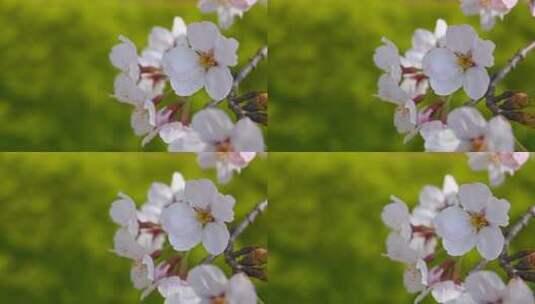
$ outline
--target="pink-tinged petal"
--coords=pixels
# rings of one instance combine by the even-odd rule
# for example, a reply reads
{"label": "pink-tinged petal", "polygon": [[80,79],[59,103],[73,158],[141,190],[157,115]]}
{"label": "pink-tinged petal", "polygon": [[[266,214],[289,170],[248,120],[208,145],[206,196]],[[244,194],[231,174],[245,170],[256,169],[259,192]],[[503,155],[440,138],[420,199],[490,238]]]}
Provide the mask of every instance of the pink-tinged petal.
{"label": "pink-tinged petal", "polygon": [[454,110],[448,115],[448,119],[447,124],[455,133],[460,139],[466,140],[470,140],[478,138],[484,134],[487,123],[483,117],[476,108],[469,107],[461,107]]}
{"label": "pink-tinged petal", "polygon": [[469,69],[465,72],[464,77],[463,86],[464,90],[469,97],[474,100],[477,100],[483,97],[486,93],[488,89],[490,82],[490,78],[487,72],[484,68],[478,67],[474,67]]}
{"label": "pink-tinged petal", "polygon": [[233,123],[225,112],[219,109],[209,108],[196,113],[193,117],[191,126],[199,135],[202,140],[208,143],[214,143],[225,141],[230,137],[233,127]]}
{"label": "pink-tinged petal", "polygon": [[213,99],[217,101],[222,100],[228,96],[232,88],[233,82],[234,80],[229,68],[224,66],[217,66],[208,70],[206,74],[206,89],[209,96]]}
{"label": "pink-tinged petal", "polygon": [[236,152],[263,152],[265,149],[265,145],[263,135],[261,129],[252,121],[248,118],[243,118],[237,122],[235,127],[232,132],[231,137],[231,143],[233,147]]}
{"label": "pink-tinged petal", "polygon": [[238,61],[237,52],[239,45],[238,41],[233,38],[228,38],[221,36],[219,36],[216,42],[215,50],[214,55],[216,60],[220,65],[229,66],[235,66]]}
{"label": "pink-tinged petal", "polygon": [[209,223],[204,227],[202,239],[203,245],[209,254],[218,255],[222,253],[227,247],[230,236],[229,232],[227,228],[223,223],[213,222]]}
{"label": "pink-tinged petal", "polygon": [[459,199],[461,204],[466,211],[478,213],[483,211],[489,201],[493,197],[489,187],[481,183],[474,183],[472,184],[466,184],[461,186],[459,192]]}
{"label": "pink-tinged petal", "polygon": [[505,285],[495,272],[488,271],[480,271],[473,273],[469,274],[465,281],[465,286],[466,290],[472,297],[477,303],[493,303],[500,300],[502,290],[505,289]]}
{"label": "pink-tinged petal", "polygon": [[444,281],[433,285],[432,290],[432,295],[435,300],[439,303],[445,303],[448,301],[452,301],[456,299],[461,295],[463,291],[463,287],[457,284],[450,280],[448,281]]}
{"label": "pink-tinged petal", "polygon": [[472,170],[478,171],[482,171],[487,170],[492,159],[492,154],[485,152],[469,152],[467,154],[469,158],[469,165]]}
{"label": "pink-tinged petal", "polygon": [[453,240],[459,240],[463,239],[467,237],[473,233],[473,229],[470,223],[469,215],[464,211],[456,206],[452,206],[454,207],[449,207],[443,210],[435,217],[434,222],[436,229],[438,235],[446,239]]}
{"label": "pink-tinged petal", "polygon": [[493,226],[489,226],[482,229],[478,234],[478,241],[477,246],[478,250],[483,258],[487,260],[493,260],[497,258],[503,250],[504,242],[504,238],[503,234],[499,228]]}
{"label": "pink-tinged petal", "polygon": [[233,276],[230,280],[229,285],[229,289],[227,295],[227,299],[229,303],[252,304],[257,303],[257,297],[254,285],[252,283],[248,277],[243,273],[238,273]]}
{"label": "pink-tinged petal", "polygon": [[478,39],[478,35],[472,27],[468,25],[460,25],[456,26],[452,26],[448,27],[446,34],[446,46],[454,52],[463,54],[467,54],[471,48],[475,39]]}
{"label": "pink-tinged petal", "polygon": [[218,296],[222,294],[227,290],[228,280],[223,272],[217,267],[213,265],[200,265],[190,270],[188,274],[187,280],[192,287],[198,295],[204,298],[209,298],[214,296]]}
{"label": "pink-tinged petal", "polygon": [[199,51],[203,52],[207,52],[211,51],[215,48],[216,42],[220,34],[220,32],[216,25],[211,22],[200,22],[196,23],[192,23],[189,25],[187,30],[188,40],[193,49]]}
{"label": "pink-tinged petal", "polygon": [[499,226],[507,226],[509,222],[509,218],[508,213],[510,209],[510,204],[506,199],[501,199],[491,198],[488,203],[487,207],[485,209],[485,215],[487,220],[492,223]]}
{"label": "pink-tinged petal", "polygon": [[485,137],[486,137],[486,143],[489,151],[500,152],[513,152],[514,150],[515,141],[511,125],[508,120],[500,116],[498,116],[491,119],[488,124]]}
{"label": "pink-tinged petal", "polygon": [[184,194],[185,198],[190,205],[195,208],[207,209],[209,207],[213,197],[219,193],[213,182],[207,179],[200,179],[198,180],[193,180],[187,181],[185,185]]}

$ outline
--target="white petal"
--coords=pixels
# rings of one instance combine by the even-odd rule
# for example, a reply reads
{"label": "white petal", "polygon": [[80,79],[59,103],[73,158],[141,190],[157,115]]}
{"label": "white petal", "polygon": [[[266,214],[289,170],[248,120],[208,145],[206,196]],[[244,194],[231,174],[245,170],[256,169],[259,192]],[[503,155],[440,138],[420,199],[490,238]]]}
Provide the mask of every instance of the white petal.
{"label": "white petal", "polygon": [[129,196],[119,193],[120,198],[114,202],[113,202],[109,212],[110,216],[115,223],[124,226],[128,225],[132,219],[135,219],[137,211],[136,206],[132,199]]}
{"label": "white petal", "polygon": [[227,288],[228,281],[224,273],[217,267],[213,265],[200,265],[190,270],[188,274],[187,280],[191,285],[197,294],[204,298],[208,298],[214,296],[218,296],[225,292]]}
{"label": "white petal", "polygon": [[483,97],[486,93],[488,89],[490,81],[490,77],[485,69],[480,67],[472,67],[466,71],[464,77],[463,86],[464,90],[469,97],[474,100],[477,100]]}
{"label": "white petal", "polygon": [[169,242],[173,247],[177,251],[188,251],[194,247],[202,241],[202,230],[199,225],[196,229],[192,230],[185,234],[180,235],[176,234],[171,234],[168,236]]}
{"label": "white petal", "polygon": [[206,88],[207,92],[211,98],[217,101],[222,100],[228,96],[232,88],[233,82],[234,80],[229,68],[224,66],[215,66],[217,67],[210,68],[206,74]]}
{"label": "white petal", "polygon": [[409,224],[409,218],[410,216],[408,208],[406,204],[397,198],[392,197],[393,202],[389,204],[384,207],[381,216],[382,220],[385,225],[394,230],[398,231],[402,229],[402,227]]}
{"label": "white petal", "polygon": [[492,194],[489,188],[485,185],[481,183],[474,183],[472,184],[466,184],[461,186],[459,192],[459,199],[461,204],[466,211],[479,213],[487,206],[488,201],[492,198]]}
{"label": "white petal", "polygon": [[179,45],[163,55],[162,63],[165,73],[169,76],[172,87],[179,96],[191,96],[205,85],[205,72],[203,67],[199,63],[198,55],[191,49],[187,47]]}
{"label": "white petal", "polygon": [[227,140],[231,134],[233,127],[233,123],[225,112],[219,109],[210,108],[197,112],[193,117],[191,126],[199,135],[202,140],[209,143],[216,143]]}
{"label": "white petal", "polygon": [[508,213],[510,209],[510,204],[507,200],[503,199],[497,199],[493,197],[489,201],[485,213],[486,219],[490,222],[496,225],[503,226],[508,226],[509,220]]}
{"label": "white petal", "polygon": [[114,237],[114,251],[117,255],[135,260],[139,260],[145,255],[145,251],[142,246],[137,243],[134,236],[125,228],[120,228],[116,233]]}
{"label": "white petal", "polygon": [[217,40],[220,34],[219,30],[216,25],[211,22],[199,22],[197,23],[191,23],[188,27],[187,31],[188,37],[189,42],[193,49],[204,52],[208,52],[214,49]]}
{"label": "white petal", "polygon": [[503,296],[503,304],[534,304],[535,302],[532,290],[530,288],[521,278],[512,278],[508,284],[504,295]]}
{"label": "white petal", "polygon": [[235,66],[238,62],[237,52],[239,45],[237,40],[233,38],[228,38],[221,36],[219,36],[216,42],[215,50],[214,55],[216,60],[220,65],[229,66]]}
{"label": "white petal", "polygon": [[165,206],[173,202],[173,194],[172,190],[169,186],[162,183],[155,182],[151,186],[149,190],[147,195],[150,203],[154,204],[161,207]]}
{"label": "white petal", "polygon": [[491,119],[488,124],[486,132],[486,141],[489,151],[500,152],[510,152],[514,151],[514,143],[515,141],[512,128],[508,120],[500,116],[498,116]]}
{"label": "white petal", "polygon": [[[423,59],[422,65],[423,67],[424,73],[432,79],[437,79],[445,81],[448,80],[453,83],[462,75],[462,71],[457,62],[457,56],[451,51],[445,48],[434,48],[426,54],[426,55]],[[454,85],[444,85],[445,87],[442,91],[446,91],[446,87],[447,87],[449,91],[453,90]]]}
{"label": "white petal", "polygon": [[232,132],[231,137],[231,142],[233,147],[236,152],[263,152],[265,149],[264,138],[261,129],[252,121],[248,118],[243,118],[237,122]]}
{"label": "white petal", "polygon": [[424,186],[424,188],[420,191],[419,198],[419,204],[427,208],[436,209],[440,208],[444,203],[445,201],[445,197],[443,192],[438,188],[434,186]]}
{"label": "white petal", "polygon": [[184,178],[181,173],[177,172],[176,171],[173,175],[172,179],[171,188],[175,194],[181,192],[183,192],[185,187],[185,182]]}
{"label": "white petal", "polygon": [[234,213],[233,209],[235,204],[235,200],[232,196],[228,195],[223,195],[218,193],[216,201],[212,203],[211,208],[212,214],[217,220],[225,222],[229,222],[233,221],[234,217]]}
{"label": "white petal", "polygon": [[477,245],[477,235],[472,233],[464,238],[456,240],[443,239],[443,246],[446,250],[449,255],[454,256],[460,256],[464,255],[470,251],[473,247]]}
{"label": "white petal", "polygon": [[460,139],[469,140],[477,138],[483,135],[487,124],[485,120],[478,110],[472,107],[461,107],[452,111],[448,116],[448,120],[447,124],[455,133]]}
{"label": "white petal", "polygon": [[504,243],[504,238],[503,234],[499,228],[491,226],[489,226],[482,229],[478,234],[478,241],[477,246],[478,250],[483,258],[487,260],[493,260],[497,258],[501,253],[503,249]]}
{"label": "white petal", "polygon": [[473,233],[472,227],[470,223],[469,215],[458,207],[454,205],[453,207],[449,207],[443,210],[436,216],[434,221],[436,228],[437,234],[442,237],[446,239],[453,240],[459,240],[463,239],[467,237]]}
{"label": "white petal", "polygon": [[218,255],[222,253],[227,247],[230,236],[229,232],[227,228],[223,223],[213,222],[209,223],[204,227],[202,241],[204,246],[208,253],[214,255]]}
{"label": "white petal", "polygon": [[244,304],[257,304],[257,297],[254,285],[252,283],[248,277],[243,273],[238,273],[233,276],[230,280],[229,285],[229,289],[227,295],[227,299],[229,303]]}
{"label": "white petal", "polygon": [[461,143],[453,131],[440,121],[436,120],[423,124],[420,129],[420,133],[425,141],[425,150],[429,152],[451,152],[456,151],[459,147]]}
{"label": "white petal", "polygon": [[433,285],[432,291],[432,295],[435,300],[439,303],[444,303],[448,301],[452,301],[462,295],[463,290],[462,286],[454,283],[453,281],[449,280],[450,281],[445,281],[437,283],[438,284]]}
{"label": "white petal", "polygon": [[201,179],[188,181],[185,183],[184,193],[185,198],[189,204],[193,207],[205,209],[209,207],[212,201],[214,196],[218,194],[218,191],[216,187],[213,182],[207,179]]}
{"label": "white petal", "polygon": [[492,303],[498,301],[500,298],[501,291],[505,288],[505,285],[495,272],[487,271],[477,271],[479,272],[472,273],[466,278],[465,282],[465,286],[467,291],[477,303]]}
{"label": "white petal", "polygon": [[463,54],[467,54],[472,46],[475,39],[478,39],[477,33],[475,31],[471,26],[467,25],[460,25],[456,26],[452,26],[448,27],[446,34],[446,46],[451,50],[455,52]]}
{"label": "white petal", "polygon": [[490,67],[494,65],[494,58],[493,53],[495,49],[495,44],[489,40],[485,40],[477,39],[472,50],[472,55],[473,59],[478,66],[486,67]]}

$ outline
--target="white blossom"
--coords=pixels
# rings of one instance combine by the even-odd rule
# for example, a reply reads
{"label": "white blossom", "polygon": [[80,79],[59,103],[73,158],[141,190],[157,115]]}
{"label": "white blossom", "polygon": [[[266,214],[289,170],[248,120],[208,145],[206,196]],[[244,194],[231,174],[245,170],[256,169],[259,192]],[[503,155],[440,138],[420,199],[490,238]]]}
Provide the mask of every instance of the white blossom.
{"label": "white blossom", "polygon": [[492,186],[499,186],[504,182],[507,174],[512,175],[526,163],[529,158],[529,152],[496,152],[492,153],[476,152],[467,153],[469,160],[469,164],[472,169],[478,171],[484,171],[488,170],[489,179]]}
{"label": "white blossom", "polygon": [[236,17],[242,17],[244,12],[248,11],[258,0],[199,0],[198,6],[200,10],[204,13],[208,13],[217,12],[219,20],[219,24],[221,28],[226,29],[230,27],[233,23]]}
{"label": "white blossom", "polygon": [[475,303],[480,304],[494,303],[498,304],[531,304],[535,303],[533,294],[529,286],[520,278],[515,278],[511,279],[507,286],[503,282],[496,273],[489,271],[478,271],[468,275],[465,282],[466,289]]}

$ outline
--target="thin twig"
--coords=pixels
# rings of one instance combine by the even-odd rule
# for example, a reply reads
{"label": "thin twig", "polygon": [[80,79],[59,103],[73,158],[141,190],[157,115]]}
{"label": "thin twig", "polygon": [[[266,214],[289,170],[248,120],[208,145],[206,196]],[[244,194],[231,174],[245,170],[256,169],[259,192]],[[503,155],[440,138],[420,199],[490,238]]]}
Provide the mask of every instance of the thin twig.
{"label": "thin twig", "polygon": [[[249,61],[240,71],[235,78],[232,87],[232,89],[227,99],[230,107],[240,119],[245,116],[245,114],[237,102],[235,101],[239,87],[242,81],[247,78],[250,74],[252,72],[257,68],[261,61],[268,58],[268,46],[263,45],[257,52]],[[223,100],[209,102],[206,107],[215,107],[225,100]]]}
{"label": "thin twig", "polygon": [[[236,240],[246,229],[249,225],[253,224],[256,219],[260,214],[264,213],[268,206],[268,201],[266,200],[256,205],[245,217],[232,232],[229,239],[228,244],[224,252],[225,258],[230,265],[235,271],[240,265],[236,261],[232,255],[234,248],[234,244]],[[202,264],[212,263],[217,256],[210,255],[203,260]]]}
{"label": "thin twig", "polygon": [[535,215],[535,205],[532,205],[526,213],[521,218],[518,222],[507,231],[505,238],[505,244],[502,252],[499,258],[500,263],[501,267],[505,270],[510,278],[514,277],[516,272],[509,258],[508,253],[509,246],[512,241],[523,229],[527,227],[530,221]]}
{"label": "thin twig", "polygon": [[496,103],[497,103],[498,99],[495,95],[495,92],[498,85],[509,73],[517,67],[519,63],[523,61],[531,51],[535,50],[535,41],[532,42],[517,52],[514,57],[510,59],[507,65],[491,77],[491,81],[489,87],[485,96],[486,102],[487,107],[496,115],[500,114],[500,110]]}

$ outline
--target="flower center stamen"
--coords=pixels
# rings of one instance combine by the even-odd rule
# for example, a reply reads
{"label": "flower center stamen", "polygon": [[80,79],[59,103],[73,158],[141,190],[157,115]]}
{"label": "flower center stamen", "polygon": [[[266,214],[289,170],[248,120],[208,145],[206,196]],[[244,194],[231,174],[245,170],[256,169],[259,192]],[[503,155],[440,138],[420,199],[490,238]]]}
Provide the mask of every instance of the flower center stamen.
{"label": "flower center stamen", "polygon": [[463,70],[464,71],[475,66],[475,62],[474,61],[472,58],[471,54],[466,55],[462,54],[457,54],[457,62],[458,64]]}
{"label": "flower center stamen", "polygon": [[485,217],[486,216],[482,213],[474,213],[470,215],[470,221],[473,227],[475,227],[478,232],[489,225],[489,223]]}
{"label": "flower center stamen", "polygon": [[197,214],[196,216],[198,221],[204,225],[210,223],[214,221],[214,218],[211,213],[207,210],[206,210],[198,208],[194,210],[198,213]]}
{"label": "flower center stamen", "polygon": [[482,152],[486,150],[486,143],[484,137],[479,137],[472,140],[472,152]]}
{"label": "flower center stamen", "polygon": [[212,297],[211,304],[227,304],[228,302],[225,297],[226,296],[220,295],[222,296],[218,296],[213,298]]}
{"label": "flower center stamen", "polygon": [[211,52],[199,52],[199,64],[206,69],[209,69],[213,67],[217,66],[217,62],[213,53],[213,51],[209,51]]}

